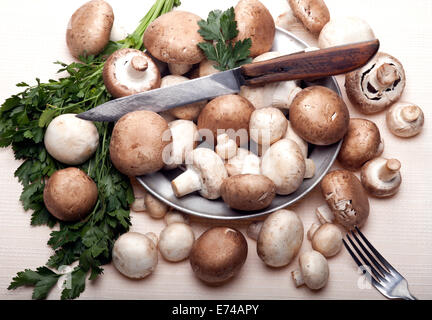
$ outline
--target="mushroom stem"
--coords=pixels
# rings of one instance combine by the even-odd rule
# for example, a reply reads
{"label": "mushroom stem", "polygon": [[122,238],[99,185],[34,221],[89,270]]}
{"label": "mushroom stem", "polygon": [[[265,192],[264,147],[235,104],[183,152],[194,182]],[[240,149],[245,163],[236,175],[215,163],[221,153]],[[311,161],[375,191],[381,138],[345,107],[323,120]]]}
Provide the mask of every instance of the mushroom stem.
{"label": "mushroom stem", "polygon": [[403,107],[403,109],[401,111],[401,115],[404,120],[408,122],[413,122],[417,120],[420,116],[422,112],[420,108],[418,106],[414,105],[408,105],[410,106]]}
{"label": "mushroom stem", "polygon": [[196,171],[192,169],[188,169],[183,173],[176,178],[171,182],[172,186],[174,192],[177,197],[181,197],[187,194],[200,190],[202,186],[200,176]]}
{"label": "mushroom stem", "polygon": [[384,63],[377,69],[376,74],[377,79],[379,83],[383,86],[388,86],[395,82],[399,77],[398,72],[395,66],[391,64],[385,63]]}
{"label": "mushroom stem", "polygon": [[262,221],[254,221],[256,222],[252,222],[247,228],[246,234],[252,239],[257,241],[259,233],[261,230],[262,226],[264,222]]}
{"label": "mushroom stem", "polygon": [[147,59],[142,56],[138,55],[135,55],[131,60],[130,64],[133,69],[140,72],[144,71],[148,68],[148,64]]}
{"label": "mushroom stem", "polygon": [[297,288],[304,285],[305,283],[301,271],[297,269],[291,272],[292,278],[294,282],[294,283]]}
{"label": "mushroom stem", "polygon": [[378,174],[379,179],[385,182],[388,182],[395,178],[398,174],[401,167],[401,162],[396,159],[391,159],[387,160],[386,165],[381,168]]}

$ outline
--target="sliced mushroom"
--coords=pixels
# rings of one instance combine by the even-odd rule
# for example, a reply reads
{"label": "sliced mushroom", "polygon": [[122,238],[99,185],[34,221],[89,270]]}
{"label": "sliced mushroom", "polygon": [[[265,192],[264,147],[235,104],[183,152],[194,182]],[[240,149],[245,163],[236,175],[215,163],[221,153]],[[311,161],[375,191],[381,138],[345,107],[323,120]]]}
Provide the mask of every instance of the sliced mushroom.
{"label": "sliced mushroom", "polygon": [[388,54],[379,51],[367,64],[360,68],[345,75],[345,85],[347,96],[354,106],[361,112],[365,114],[372,114],[382,111],[400,98],[405,87],[406,81],[405,71],[400,61]]}
{"label": "sliced mushroom", "polygon": [[355,170],[360,169],[365,162],[375,157],[379,153],[379,149],[381,142],[381,138],[379,130],[375,123],[367,119],[351,118],[349,122],[349,126],[338,155],[338,160],[343,167],[350,170]]}
{"label": "sliced mushroom", "polygon": [[174,192],[177,197],[181,197],[197,190],[204,197],[208,199],[216,199],[220,197],[220,190],[223,180],[228,177],[228,175],[223,162],[219,156],[212,150],[204,148],[199,148],[193,150],[190,154],[190,158],[186,165],[187,170],[173,180],[171,184]]}
{"label": "sliced mushroom", "polygon": [[289,117],[291,125],[296,133],[307,142],[318,145],[327,145],[332,144],[342,139],[348,129],[349,121],[349,111],[343,100],[332,90],[322,86],[312,86],[304,89],[296,95],[291,105],[289,112]]}
{"label": "sliced mushroom", "polygon": [[424,116],[423,112],[420,107],[414,104],[407,102],[397,102],[391,106],[386,115],[386,120],[387,126],[392,133],[397,136],[406,138],[414,136],[418,134],[422,130],[424,123]]}
{"label": "sliced mushroom", "polygon": [[161,80],[159,71],[156,65],[148,55],[139,50],[126,48],[115,51],[107,60],[104,65],[103,72],[103,79],[107,90],[113,97],[118,98],[150,90],[160,86]]}
{"label": "sliced mushroom", "polygon": [[261,145],[268,146],[279,140],[286,134],[287,128],[287,120],[285,116],[279,109],[271,107],[257,109],[251,114],[249,125],[250,139]]}
{"label": "sliced mushroom", "polygon": [[330,20],[330,14],[328,8],[323,0],[287,0],[293,12],[294,16],[298,18],[309,31],[314,34],[319,34],[322,29],[326,23]]}
{"label": "sliced mushroom", "polygon": [[379,157],[366,162],[361,171],[361,181],[363,186],[368,193],[379,198],[393,196],[399,189],[402,180],[400,172],[401,163],[396,159],[387,159]]}

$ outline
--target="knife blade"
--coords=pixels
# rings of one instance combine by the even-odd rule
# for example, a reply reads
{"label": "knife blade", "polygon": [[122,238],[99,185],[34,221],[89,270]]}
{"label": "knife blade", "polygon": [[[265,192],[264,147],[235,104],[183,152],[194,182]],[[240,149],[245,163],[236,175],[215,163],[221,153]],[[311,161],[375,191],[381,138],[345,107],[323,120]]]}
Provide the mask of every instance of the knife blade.
{"label": "knife blade", "polygon": [[184,82],[176,85],[152,90],[109,101],[92,109],[77,115],[81,119],[96,121],[115,121],[128,112],[139,110],[150,110],[156,112],[166,111],[172,108],[216,97],[222,95],[238,93],[242,85],[260,85],[278,81],[302,79],[313,79],[346,73],[364,65],[375,55],[379,48],[379,40],[374,40],[312,51],[295,53],[264,61],[245,65],[237,68]]}

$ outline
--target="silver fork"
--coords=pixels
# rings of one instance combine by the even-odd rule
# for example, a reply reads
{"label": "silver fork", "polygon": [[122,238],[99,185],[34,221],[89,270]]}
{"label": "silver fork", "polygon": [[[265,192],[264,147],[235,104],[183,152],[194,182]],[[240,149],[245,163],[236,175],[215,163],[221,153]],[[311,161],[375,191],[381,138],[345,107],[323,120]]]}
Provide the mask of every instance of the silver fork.
{"label": "silver fork", "polygon": [[[404,277],[393,267],[388,262],[372,245],[361,232],[356,226],[354,230],[350,232],[356,243],[351,238],[347,233],[346,237],[357,254],[358,258],[345,240],[343,238],[343,243],[350,254],[357,264],[361,269],[363,273],[368,275],[368,278],[373,286],[382,294],[388,298],[391,299],[418,300],[409,292],[408,283]],[[355,230],[363,241],[362,243],[354,231]],[[369,258],[368,260],[364,254]]]}

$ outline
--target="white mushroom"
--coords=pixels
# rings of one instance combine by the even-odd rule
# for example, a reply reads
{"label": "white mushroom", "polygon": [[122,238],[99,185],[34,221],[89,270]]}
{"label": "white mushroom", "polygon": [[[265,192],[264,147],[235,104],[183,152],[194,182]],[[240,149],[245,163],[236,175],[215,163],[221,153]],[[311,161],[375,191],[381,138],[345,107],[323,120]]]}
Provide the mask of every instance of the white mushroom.
{"label": "white mushroom", "polygon": [[333,222],[335,219],[333,212],[330,209],[327,204],[317,207],[315,213],[318,219],[321,224],[329,223],[333,223]]}
{"label": "white mushroom", "polygon": [[53,158],[65,164],[72,165],[76,165],[84,163],[86,161],[93,155],[97,148],[99,143],[99,136],[97,128],[92,122],[78,118],[75,114],[62,114],[53,119],[47,127],[44,138],[44,144],[47,151]]}
{"label": "white mushroom", "polygon": [[316,290],[320,289],[326,285],[328,281],[329,275],[329,270],[328,263],[325,257],[320,253],[313,250],[302,253],[300,256],[299,259],[300,270],[292,271],[292,276],[297,288],[303,284],[307,284],[306,285],[309,289]]}
{"label": "white mushroom", "polygon": [[160,219],[164,217],[165,215],[169,210],[169,206],[159,200],[149,193],[146,193],[144,197],[145,204],[146,210],[151,217],[155,219]]}
{"label": "white mushroom", "polygon": [[287,120],[285,116],[279,109],[271,107],[266,107],[268,108],[257,109],[252,113],[249,124],[250,139],[251,139],[260,145],[268,146],[272,144],[282,138],[286,132],[287,128]]}
{"label": "white mushroom", "polygon": [[171,184],[174,192],[177,197],[181,197],[192,192],[197,191],[204,197],[208,199],[216,199],[220,197],[220,188],[223,181],[228,175],[222,160],[214,151],[204,148],[199,148],[193,150],[190,154],[189,161],[186,162],[187,170],[173,180]]}
{"label": "white mushroom", "polygon": [[156,267],[158,260],[158,256],[156,247],[153,241],[148,237],[140,233],[134,232],[127,232],[120,236],[114,243],[112,254],[113,264],[118,271],[129,278],[144,278],[153,272]]}
{"label": "white mushroom", "polygon": [[308,230],[307,235],[308,240],[311,241],[313,237],[313,236],[317,230],[318,230],[321,225],[320,224],[312,223],[312,224]]}
{"label": "white mushroom", "polygon": [[169,123],[168,125],[170,129],[172,140],[171,144],[164,151],[168,152],[164,156],[165,169],[173,169],[185,163],[186,155],[192,151],[196,146],[199,140],[199,135],[197,127],[193,121],[187,120],[176,120]]}
{"label": "white mushroom", "polygon": [[289,120],[287,120],[287,129],[285,135],[282,137],[285,139],[290,139],[297,143],[305,159],[307,158],[308,154],[308,143],[297,134],[294,130]]}
{"label": "white mushroom", "polygon": [[399,189],[402,180],[400,172],[401,164],[397,159],[387,159],[379,157],[365,163],[361,170],[361,181],[363,186],[368,193],[376,197],[388,197],[394,195]]}
{"label": "white mushroom", "polygon": [[261,174],[260,164],[261,166],[261,159],[257,156],[248,150],[243,148],[239,148],[236,155],[226,162],[225,167],[229,176],[232,176],[240,174]]}
{"label": "white mushroom", "polygon": [[397,102],[391,106],[386,115],[386,120],[387,126],[392,133],[397,136],[406,138],[414,136],[418,134],[422,130],[424,123],[424,116],[423,112],[420,107],[414,104],[407,102]]}
{"label": "white mushroom", "polygon": [[267,150],[262,158],[261,169],[263,174],[270,178],[276,184],[276,193],[282,195],[290,194],[299,188],[304,178],[306,169],[305,160],[299,147],[294,141],[287,139],[281,139],[275,143]]}
{"label": "white mushroom", "polygon": [[189,218],[183,214],[175,210],[171,210],[165,215],[164,220],[166,225],[168,225],[172,223],[177,223],[175,222],[189,224]]}
{"label": "white mushroom", "polygon": [[264,222],[262,221],[255,221],[248,225],[246,233],[251,239],[256,240],[257,240],[262,227]]}
{"label": "white mushroom", "polygon": [[238,147],[236,142],[235,141],[235,140],[229,138],[228,134],[224,133],[217,136],[217,144],[215,150],[218,155],[223,159],[225,160],[230,159],[236,155]]}
{"label": "white mushroom", "polygon": [[154,243],[156,247],[158,246],[158,242],[159,240],[157,235],[153,232],[150,232],[143,234],[150,239]]}
{"label": "white mushroom", "polygon": [[257,243],[257,251],[258,255],[265,264],[274,267],[281,267],[289,264],[297,254],[300,249],[303,239],[304,234],[303,223],[295,212],[283,209],[272,213],[265,220],[258,236]]}
{"label": "white mushroom", "polygon": [[322,29],[319,35],[318,44],[319,48],[325,48],[347,44],[351,43],[372,40],[376,38],[373,31],[367,22],[357,17],[338,17],[336,18],[332,18]]}
{"label": "white mushroom", "polygon": [[342,240],[343,236],[341,230],[334,224],[326,223],[322,225],[316,230],[311,234],[311,238],[312,248],[322,254],[326,257],[331,257],[337,254],[341,249],[343,244]]}
{"label": "white mushroom", "polygon": [[173,262],[177,262],[185,259],[188,257],[194,243],[195,239],[194,233],[189,225],[182,223],[175,222],[168,225],[161,231],[158,244],[159,250],[164,258],[169,261]]}

